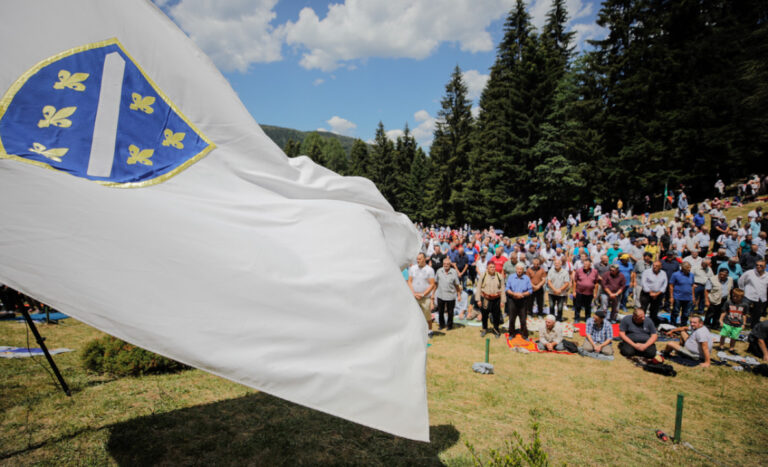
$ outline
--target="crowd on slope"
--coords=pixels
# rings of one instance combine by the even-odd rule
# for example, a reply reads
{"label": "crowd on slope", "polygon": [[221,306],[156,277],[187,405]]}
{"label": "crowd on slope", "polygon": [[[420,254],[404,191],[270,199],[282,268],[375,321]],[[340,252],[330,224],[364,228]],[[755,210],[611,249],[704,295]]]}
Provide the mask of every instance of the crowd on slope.
{"label": "crowd on slope", "polygon": [[[727,219],[725,212],[731,203],[717,199],[690,205],[684,192],[677,196],[674,218],[651,219],[649,215],[628,216],[621,207],[604,214],[598,204],[591,211],[592,217],[580,226],[578,216],[570,216],[563,222],[554,217],[544,225],[537,221],[530,222],[528,235],[514,240],[491,227],[483,229],[420,226],[424,241],[416,263],[403,272],[432,332],[433,313],[437,313],[440,330],[452,330],[454,317],[481,321],[481,336],[492,333],[500,337],[502,320],[508,320],[509,336],[528,338],[527,316],[545,316],[538,343],[541,350],[562,350],[564,312],[570,304],[574,322],[586,321],[586,339],[582,345],[584,351],[612,355],[612,339],[618,336],[621,355],[654,358],[657,354],[656,341],[660,324],[680,336],[680,341],[668,343],[664,351],[689,356],[709,364],[712,345],[708,330],[720,329],[722,346],[729,339],[731,352],[742,331],[750,330],[750,352],[767,361],[768,321],[760,321],[766,313],[768,278],[765,268],[768,215],[760,204],[746,215]],[[613,323],[619,323],[619,336],[612,335]],[[626,315],[632,307],[632,314],[619,319],[619,311]]]}

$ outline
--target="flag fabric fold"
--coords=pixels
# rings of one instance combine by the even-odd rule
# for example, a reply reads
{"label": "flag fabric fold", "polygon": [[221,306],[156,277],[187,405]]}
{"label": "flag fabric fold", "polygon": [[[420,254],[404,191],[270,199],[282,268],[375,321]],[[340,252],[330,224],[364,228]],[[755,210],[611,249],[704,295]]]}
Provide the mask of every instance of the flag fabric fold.
{"label": "flag fabric fold", "polygon": [[201,51],[158,8],[146,1],[93,0],[55,1],[16,1],[1,2],[0,55],[0,201],[4,219],[0,227],[0,281],[114,336],[192,366],[294,402],[403,437],[429,441],[425,375],[427,327],[399,271],[418,252],[419,236],[410,220],[394,211],[368,179],[340,176],[303,157],[289,159],[260,129],[224,78]]}

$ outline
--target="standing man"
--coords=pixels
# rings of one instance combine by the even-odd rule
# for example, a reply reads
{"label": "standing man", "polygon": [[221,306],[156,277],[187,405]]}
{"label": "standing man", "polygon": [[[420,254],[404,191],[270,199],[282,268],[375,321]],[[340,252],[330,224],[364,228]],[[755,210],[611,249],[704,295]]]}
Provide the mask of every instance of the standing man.
{"label": "standing man", "polygon": [[691,268],[689,262],[684,261],[681,270],[674,273],[669,281],[669,287],[670,303],[672,306],[670,320],[673,325],[677,324],[678,310],[681,314],[680,326],[687,326],[688,318],[692,309],[694,288],[694,278],[690,271]]}
{"label": "standing man", "polygon": [[[620,256],[617,264],[619,272],[625,277],[625,287],[621,297],[620,304],[621,309],[625,312],[627,312],[627,303],[630,291],[634,290],[636,279],[635,266],[630,260],[630,256],[627,252]],[[613,316],[611,320],[615,319]]]}
{"label": "standing man", "polygon": [[437,273],[435,278],[436,292],[432,298],[432,305],[435,306],[435,299],[437,302],[437,307],[439,323],[439,330],[446,329],[446,322],[444,318],[444,313],[447,313],[447,329],[452,331],[454,311],[456,300],[461,298],[461,290],[460,281],[456,269],[451,267],[451,261],[448,257],[443,260],[443,267]]}
{"label": "standing man", "polygon": [[504,289],[504,282],[501,274],[496,272],[496,263],[489,261],[485,272],[478,279],[478,285],[475,289],[476,300],[480,307],[482,316],[482,324],[481,337],[484,337],[488,331],[488,319],[490,314],[493,327],[493,332],[497,338],[500,336],[501,306],[505,302]]}
{"label": "standing man", "polygon": [[709,276],[705,288],[704,302],[707,308],[705,319],[705,323],[708,327],[715,328],[717,325],[719,317],[722,313],[723,307],[727,301],[730,293],[733,288],[734,282],[729,276],[726,270],[720,270],[718,274]]}
{"label": "standing man", "polygon": [[649,252],[644,252],[641,259],[635,263],[635,270],[636,278],[634,292],[634,307],[638,308],[642,307],[641,298],[643,289],[642,284],[642,276],[646,270],[651,270],[653,263],[652,254]]}
{"label": "standing man", "polygon": [[585,314],[585,320],[591,316],[591,309],[593,298],[597,293],[598,286],[600,282],[600,278],[596,269],[592,268],[591,262],[587,257],[583,261],[583,266],[575,271],[573,274],[574,294],[574,305],[575,321],[580,322],[580,313],[583,307]]}
{"label": "standing man", "polygon": [[626,287],[626,283],[625,276],[619,272],[619,268],[617,264],[612,264],[608,272],[602,276],[602,291],[601,300],[603,303],[602,309],[605,310],[610,306],[611,312],[610,317],[610,321],[615,322],[618,316],[618,308],[620,300]]}
{"label": "standing man", "polygon": [[553,268],[548,271],[547,278],[547,286],[549,290],[549,294],[550,312],[555,315],[558,322],[562,322],[563,308],[567,299],[567,293],[571,286],[570,275],[566,269],[562,267],[562,259],[554,259]]}
{"label": "standing man", "polygon": [[431,256],[429,261],[430,265],[435,273],[442,267],[443,259],[447,256],[441,252],[441,248],[439,243],[435,243],[434,247],[434,251]]}
{"label": "standing man", "polygon": [[[662,267],[662,271],[666,274],[668,284],[671,279],[672,275],[676,272],[680,270],[680,264],[677,260],[676,255],[674,251],[669,251],[667,255],[663,259],[661,263]],[[667,311],[671,312],[672,304],[670,299],[671,297],[667,290],[664,295],[664,301],[663,308]]]}
{"label": "standing man", "polygon": [[650,318],[654,324],[658,323],[658,314],[664,294],[667,289],[668,282],[666,275],[662,270],[662,266],[660,261],[655,261],[651,268],[645,270],[641,279],[642,284],[641,301],[641,310],[649,312]]}
{"label": "standing man", "polygon": [[768,273],[765,272],[766,264],[765,260],[761,260],[756,263],[756,267],[742,275],[738,282],[739,286],[745,292],[745,298],[749,301],[750,311],[750,327],[754,329],[758,324],[762,316],[766,309],[766,305],[768,292]]}
{"label": "standing man", "polygon": [[455,269],[458,275],[461,284],[465,289],[467,278],[467,273],[469,266],[469,258],[466,254],[463,245],[458,246],[458,253],[455,257],[454,269]]}
{"label": "standing man", "polygon": [[544,288],[546,281],[547,273],[541,265],[541,259],[537,257],[532,260],[532,266],[526,270],[532,284],[532,296],[531,294],[529,309],[533,316],[533,304],[536,305],[538,314],[544,315]]}
{"label": "standing man", "polygon": [[507,298],[510,302],[509,309],[509,334],[511,338],[517,333],[517,329],[515,325],[516,319],[520,318],[520,332],[525,339],[528,339],[527,320],[528,297],[532,294],[533,289],[529,276],[525,274],[525,269],[523,265],[519,263],[516,268],[516,273],[507,278],[506,287]]}
{"label": "standing man", "polygon": [[429,327],[429,336],[432,337],[432,328],[433,322],[431,312],[431,308],[432,302],[430,296],[435,288],[435,275],[434,271],[426,262],[426,256],[422,253],[417,254],[417,265],[412,265],[409,270],[408,285],[423,313]]}

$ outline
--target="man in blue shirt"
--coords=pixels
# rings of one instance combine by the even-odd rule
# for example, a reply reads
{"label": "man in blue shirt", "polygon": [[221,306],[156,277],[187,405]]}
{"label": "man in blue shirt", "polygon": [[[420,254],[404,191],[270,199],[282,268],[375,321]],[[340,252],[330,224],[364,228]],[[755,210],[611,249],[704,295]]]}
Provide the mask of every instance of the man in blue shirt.
{"label": "man in blue shirt", "polygon": [[473,242],[468,242],[464,249],[469,261],[469,264],[467,272],[467,278],[473,285],[476,280],[477,275],[476,270],[475,264],[479,253],[475,248]]}
{"label": "man in blue shirt", "polygon": [[691,273],[691,265],[686,261],[684,261],[681,270],[673,273],[669,282],[670,301],[672,306],[671,317],[670,321],[673,325],[677,325],[677,318],[678,312],[681,312],[681,325],[686,326],[692,308],[694,283],[694,277]]}
{"label": "man in blue shirt", "polygon": [[742,267],[737,256],[734,256],[729,258],[728,262],[723,262],[718,265],[717,272],[724,269],[728,271],[729,276],[735,281],[738,281],[743,273]]}
{"label": "man in blue shirt", "polygon": [[515,274],[511,274],[508,278],[506,284],[507,303],[509,316],[509,336],[512,337],[518,332],[515,324],[518,317],[520,321],[520,334],[526,339],[528,338],[527,321],[527,313],[530,300],[529,299],[532,293],[532,284],[530,278],[525,272],[525,268],[522,263],[518,263],[515,270]]}
{"label": "man in blue shirt", "polygon": [[[661,262],[662,270],[666,275],[668,283],[671,279],[672,275],[680,269],[680,264],[677,259],[676,254],[674,250],[670,250]],[[664,295],[664,300],[663,309],[667,311],[671,311],[672,304],[670,299],[671,295],[668,288]]]}
{"label": "man in blue shirt", "polygon": [[626,313],[627,311],[627,306],[626,306],[629,293],[632,289],[633,292],[636,282],[636,276],[634,264],[630,260],[630,255],[624,252],[619,258],[617,265],[620,273],[624,274],[627,285],[624,290],[620,304],[621,309]]}
{"label": "man in blue shirt", "polygon": [[702,227],[705,223],[706,221],[704,216],[702,212],[700,211],[699,210],[693,218],[694,225],[695,225],[697,229]]}

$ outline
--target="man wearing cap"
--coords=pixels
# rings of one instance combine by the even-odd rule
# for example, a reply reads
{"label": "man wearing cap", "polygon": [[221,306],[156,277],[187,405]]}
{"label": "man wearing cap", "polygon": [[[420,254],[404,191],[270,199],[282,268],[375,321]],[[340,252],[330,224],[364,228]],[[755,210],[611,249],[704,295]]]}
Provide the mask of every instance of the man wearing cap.
{"label": "man wearing cap", "polygon": [[563,330],[561,324],[557,322],[553,315],[550,314],[546,316],[545,321],[539,332],[539,341],[537,345],[540,351],[564,351],[565,349],[562,342],[563,340]]}
{"label": "man wearing cap", "polygon": [[612,341],[613,337],[613,329],[611,324],[605,322],[606,313],[600,310],[593,314],[591,318],[587,320],[586,327],[586,337],[580,348],[583,352],[596,353],[607,355],[613,355]]}
{"label": "man wearing cap", "polygon": [[624,275],[619,272],[619,268],[617,264],[612,264],[608,272],[602,276],[602,296],[601,294],[602,309],[606,310],[609,305],[611,310],[610,321],[616,321],[618,316],[618,308],[620,300],[626,287],[626,280]]}

